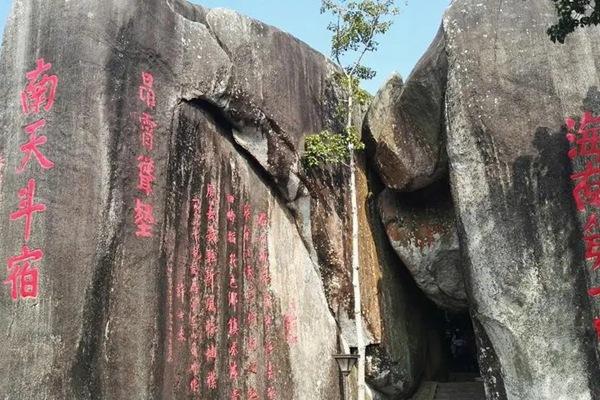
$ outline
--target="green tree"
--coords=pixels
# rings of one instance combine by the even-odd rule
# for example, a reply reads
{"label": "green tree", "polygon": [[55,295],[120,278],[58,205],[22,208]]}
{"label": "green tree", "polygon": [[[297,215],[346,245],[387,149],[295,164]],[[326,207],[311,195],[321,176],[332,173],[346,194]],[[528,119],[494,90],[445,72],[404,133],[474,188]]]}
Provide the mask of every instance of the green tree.
{"label": "green tree", "polygon": [[387,32],[392,24],[392,17],[398,14],[399,10],[395,0],[363,0],[359,1],[339,0],[322,0],[321,13],[328,14],[333,18],[327,29],[332,32],[331,43],[331,55],[338,68],[335,78],[338,84],[344,88],[345,96],[338,109],[339,116],[346,123],[343,132],[338,133],[327,130],[308,136],[305,145],[304,164],[308,167],[314,167],[326,164],[344,164],[351,170],[349,180],[351,203],[352,229],[352,275],[357,344],[359,356],[358,369],[358,399],[363,400],[365,395],[365,342],[363,337],[362,312],[360,288],[358,228],[358,215],[355,167],[355,151],[364,148],[357,128],[353,123],[356,105],[365,105],[370,99],[370,95],[360,87],[360,81],[371,79],[375,76],[375,71],[363,64],[365,54],[377,51],[379,44],[376,39]]}
{"label": "green tree", "polygon": [[592,0],[551,0],[554,4],[558,18],[558,22],[554,25],[548,28],[547,32],[553,42],[564,43],[567,36],[578,28],[587,26],[598,25],[600,22],[600,1],[594,1],[592,6]]}

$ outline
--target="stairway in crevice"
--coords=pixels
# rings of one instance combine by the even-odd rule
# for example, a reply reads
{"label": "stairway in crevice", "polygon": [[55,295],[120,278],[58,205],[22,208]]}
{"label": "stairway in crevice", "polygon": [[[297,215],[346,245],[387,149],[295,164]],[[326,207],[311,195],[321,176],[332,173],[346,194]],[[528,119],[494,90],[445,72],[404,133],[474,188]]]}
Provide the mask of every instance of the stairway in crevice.
{"label": "stairway in crevice", "polygon": [[448,382],[446,383],[437,383],[437,388],[433,400],[486,400],[483,382]]}

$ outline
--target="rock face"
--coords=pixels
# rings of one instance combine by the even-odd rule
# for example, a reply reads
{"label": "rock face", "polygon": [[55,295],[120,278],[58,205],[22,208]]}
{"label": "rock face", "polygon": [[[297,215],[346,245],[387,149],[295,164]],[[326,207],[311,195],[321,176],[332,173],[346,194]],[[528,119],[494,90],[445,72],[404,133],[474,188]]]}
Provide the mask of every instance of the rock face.
{"label": "rock face", "polygon": [[597,69],[600,53],[595,44],[600,37],[598,29],[589,29],[572,36],[564,46],[554,45],[544,32],[555,20],[552,3],[542,0],[529,1],[526,8],[519,0],[455,0],[446,15],[444,23],[449,70],[447,97],[448,151],[452,187],[459,227],[459,235],[465,260],[468,289],[473,300],[472,311],[480,342],[482,369],[486,379],[488,399],[544,399],[579,400],[600,398],[598,366],[590,303],[586,293],[586,269],[583,252],[583,234],[571,193],[571,171],[564,125],[565,116],[578,116],[598,100],[591,96],[586,97],[592,87],[600,85]]}
{"label": "rock face", "polygon": [[429,49],[416,66],[407,83],[403,84],[401,77],[397,75],[392,76],[375,97],[366,117],[366,127],[371,145],[369,146],[373,161],[385,185],[396,190],[411,191],[423,188],[440,178],[447,169],[447,160],[444,141],[444,98],[447,70],[444,39],[441,29]]}
{"label": "rock face", "polygon": [[[0,257],[10,263],[0,303],[0,324],[3,328],[1,391],[8,398],[119,399],[186,398],[200,392],[209,399],[229,398],[236,392],[251,397],[253,392],[283,399],[312,398],[339,398],[339,372],[330,354],[338,352],[338,330],[328,307],[318,270],[297,230],[295,221],[277,195],[279,186],[289,187],[283,176],[268,175],[268,164],[261,168],[233,140],[235,128],[214,104],[245,95],[236,78],[239,67],[204,23],[182,17],[163,1],[78,2],[77,6],[30,1],[15,1],[0,64],[3,101],[0,152],[6,161],[1,197]],[[296,51],[308,68],[289,73],[300,80],[321,81],[328,72],[325,58],[278,31],[262,29],[279,38],[279,53]],[[259,127],[267,120],[257,111],[268,106],[247,99],[230,121]],[[12,213],[22,207],[23,186],[32,191],[35,184],[34,203],[44,205],[34,213],[28,238],[26,221]],[[27,130],[43,139],[28,161],[20,146],[27,141]],[[324,122],[322,117],[302,120],[286,113],[299,132]],[[279,155],[280,137],[270,139],[270,159]],[[210,19],[212,14],[197,8],[196,17]],[[317,89],[309,95],[319,98],[323,93]],[[35,99],[36,88],[46,97]],[[225,108],[240,107],[231,100]]]}
{"label": "rock face", "polygon": [[[0,324],[3,328],[3,345],[0,351],[0,393],[12,399],[181,399],[201,393],[208,399],[271,397],[279,399],[340,399],[339,372],[331,355],[341,351],[340,342],[352,344],[349,230],[347,175],[343,168],[307,173],[298,164],[305,135],[336,126],[337,89],[331,76],[334,69],[326,58],[282,31],[226,10],[209,10],[176,0],[79,1],[76,5],[32,0],[16,0],[5,34],[0,64],[0,257],[8,266],[0,302]],[[374,212],[368,170],[359,174],[364,317],[371,357],[369,381],[377,391],[405,398],[423,377],[435,374],[436,332],[429,305],[417,290],[397,272]],[[27,193],[31,193],[31,218],[27,218]]]}
{"label": "rock face", "polygon": [[417,284],[439,307],[453,311],[459,311],[467,308],[467,299],[463,281],[462,264],[452,201],[444,186],[437,185],[429,189],[409,194],[396,194],[389,190],[383,191],[379,198],[379,211],[389,239],[396,253],[411,273]]}

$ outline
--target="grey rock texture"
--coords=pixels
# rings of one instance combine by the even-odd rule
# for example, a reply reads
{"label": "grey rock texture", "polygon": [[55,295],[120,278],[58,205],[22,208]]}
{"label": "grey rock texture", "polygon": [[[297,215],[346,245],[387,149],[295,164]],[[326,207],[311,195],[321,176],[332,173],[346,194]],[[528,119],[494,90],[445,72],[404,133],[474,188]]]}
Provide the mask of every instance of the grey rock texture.
{"label": "grey rock texture", "polygon": [[466,293],[463,279],[462,264],[452,200],[446,183],[441,186],[437,185],[414,193],[395,193],[386,188],[379,196],[379,212],[388,237],[394,250],[411,273],[417,284],[429,298],[442,308],[454,311],[466,310],[468,306]]}
{"label": "grey rock texture", "polygon": [[393,75],[376,95],[368,112],[365,122],[370,154],[382,180],[387,187],[402,191],[410,191],[424,188],[441,177],[447,170],[447,161],[444,138],[444,98],[447,70],[444,37],[441,28],[432,44],[416,66],[405,84],[399,75]]}
{"label": "grey rock texture", "polygon": [[583,235],[571,192],[570,174],[573,169],[567,156],[564,122],[566,116],[580,116],[591,88],[600,84],[597,66],[600,59],[600,51],[595,44],[600,37],[599,29],[587,29],[569,38],[564,46],[554,45],[544,32],[555,20],[553,4],[544,0],[529,1],[526,6],[520,0],[455,0],[445,16],[444,25],[449,71],[446,105],[450,175],[459,226],[459,236],[465,260],[467,289],[472,299],[472,312],[480,341],[482,371],[485,375],[488,399],[528,400],[538,399],[582,400],[600,398],[596,337],[592,323],[592,310],[586,292],[587,267],[583,256]]}
{"label": "grey rock texture", "polygon": [[[275,388],[278,399],[339,398],[339,373],[331,355],[338,351],[338,330],[327,303],[321,279],[288,209],[278,196],[281,179],[271,176],[233,141],[235,127],[230,122],[253,124],[258,129],[265,121],[249,99],[242,111],[227,121],[215,104],[243,93],[237,87],[237,65],[201,19],[210,17],[210,12],[181,4],[194,18],[184,18],[166,1],[133,1],[50,3],[39,1],[15,1],[4,41],[0,65],[2,102],[0,153],[6,161],[1,195],[0,258],[4,261],[17,254],[24,243],[22,222],[9,220],[8,215],[18,208],[18,192],[32,176],[37,179],[36,201],[44,204],[48,210],[35,216],[29,247],[43,249],[45,258],[32,264],[39,270],[39,297],[13,301],[5,284],[0,303],[3,345],[0,351],[0,393],[10,399],[114,399],[189,398],[201,390],[205,398],[228,399],[236,389],[246,397],[255,389],[262,398]],[[43,171],[33,158],[24,174],[14,172],[22,156],[19,147],[27,138],[22,128],[35,117],[21,113],[20,94],[27,83],[25,72],[33,70],[39,57],[53,64],[49,73],[59,77],[55,105],[34,116],[46,118],[46,143],[39,147],[55,166]],[[324,57],[305,47],[298,56],[314,67],[290,73],[308,81],[320,81],[329,67]],[[142,198],[146,204],[153,204],[153,238],[137,237],[136,200]],[[155,180],[150,196],[138,190],[138,158],[141,154],[154,158]],[[140,113],[149,111],[157,124],[151,152],[141,144]],[[141,101],[139,91],[144,70],[153,73],[156,107]],[[301,46],[295,39],[259,24],[265,34],[279,35],[279,54]],[[309,119],[293,122],[300,128],[319,123]],[[216,203],[210,206],[210,186],[215,189]],[[319,90],[310,93],[311,100],[322,96]],[[216,362],[210,356],[212,346],[216,346]],[[230,222],[229,207],[238,215]],[[308,75],[319,68],[319,78]],[[257,119],[245,122],[251,113]]]}
{"label": "grey rock texture", "polygon": [[[4,344],[0,350],[0,394],[12,399],[120,399],[189,398],[202,390],[206,399],[229,399],[236,390],[246,397],[255,389],[262,398],[275,388],[278,399],[339,399],[339,372],[330,354],[339,352],[339,334],[351,343],[351,299],[348,227],[347,175],[341,168],[307,173],[298,164],[305,135],[338,124],[334,117],[339,93],[331,78],[332,67],[325,57],[282,31],[226,10],[209,10],[180,1],[152,0],[54,2],[16,0],[4,37],[0,64],[0,258],[3,262],[18,254],[24,244],[22,220],[9,220],[19,203],[18,192],[33,177],[37,182],[35,199],[48,209],[34,216],[29,247],[44,249],[42,262],[31,263],[39,270],[39,297],[12,301],[8,284],[0,296],[0,324]],[[377,225],[364,161],[359,178],[364,317],[371,346],[377,347],[378,364],[370,372],[379,389],[405,397],[432,368],[429,359],[438,340],[430,328],[432,321],[422,295],[392,268],[381,227]],[[15,172],[23,156],[19,147],[28,139],[22,128],[36,120],[22,112],[20,100],[27,77],[41,57],[53,65],[49,73],[59,77],[55,105],[39,114],[47,121],[42,133],[48,140],[39,148],[55,165],[43,170],[33,157],[24,173]],[[153,158],[155,178],[151,194],[139,191],[140,154]],[[153,237],[139,238],[137,198],[152,206]],[[149,111],[156,124],[151,152],[142,142],[140,116]],[[156,107],[150,106],[139,97],[143,71],[152,73]]]}
{"label": "grey rock texture", "polygon": [[[416,286],[408,271],[398,265],[398,259],[386,235],[385,229],[380,220],[377,208],[377,197],[367,195],[366,191],[375,192],[380,189],[373,183],[377,181],[375,171],[361,171],[357,174],[360,197],[367,199],[360,208],[361,222],[361,265],[363,269],[362,281],[369,290],[375,285],[378,290],[365,293],[363,287],[363,307],[367,310],[379,309],[382,317],[377,329],[373,329],[372,319],[368,320],[371,324],[371,331],[377,333],[372,343],[367,349],[367,383],[385,398],[394,399],[410,398],[422,380],[435,380],[442,374],[446,366],[443,353],[441,349],[442,333],[438,325],[441,316],[439,311]],[[358,165],[364,165],[360,156]],[[376,275],[368,271],[379,271]]]}

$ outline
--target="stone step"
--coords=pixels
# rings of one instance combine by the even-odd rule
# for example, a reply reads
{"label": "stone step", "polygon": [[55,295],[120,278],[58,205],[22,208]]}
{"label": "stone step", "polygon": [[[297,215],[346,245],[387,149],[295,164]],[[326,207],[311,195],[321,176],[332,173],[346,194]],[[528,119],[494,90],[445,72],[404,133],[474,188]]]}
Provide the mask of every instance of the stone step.
{"label": "stone step", "polygon": [[486,400],[483,383],[479,382],[452,382],[448,383],[438,383],[434,400]]}

